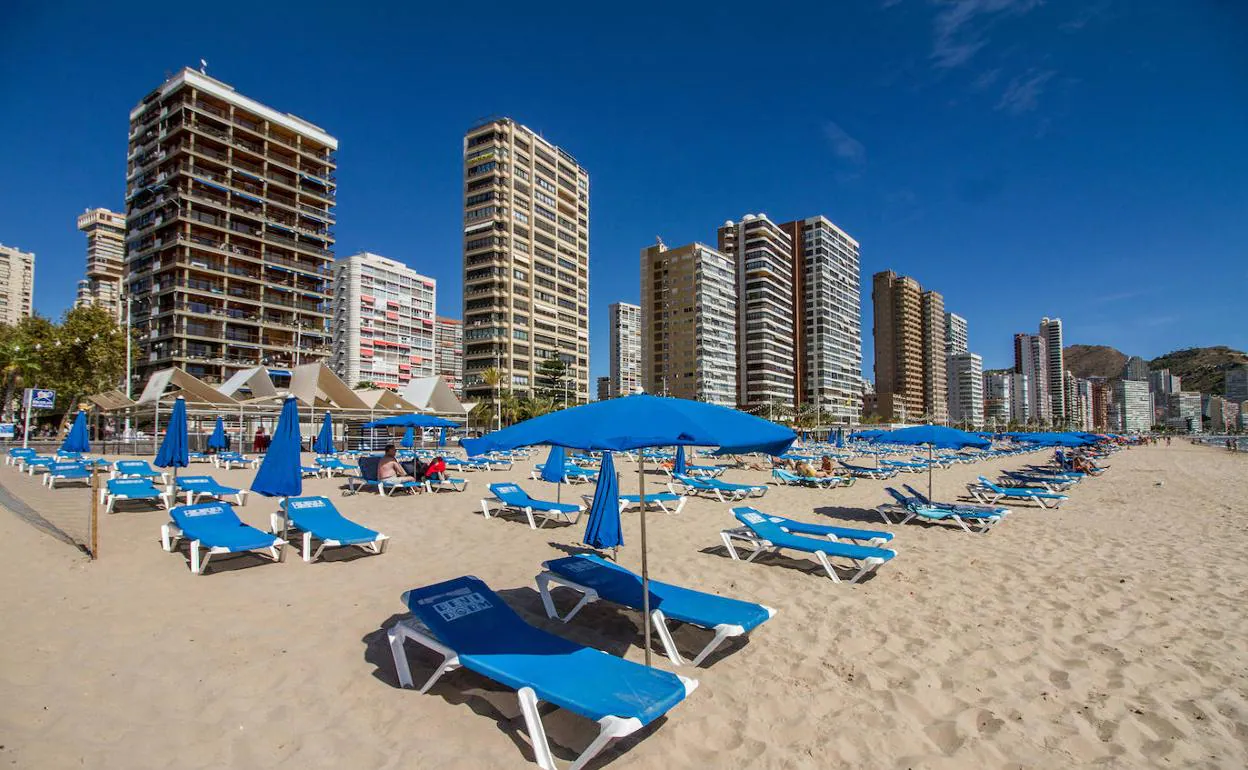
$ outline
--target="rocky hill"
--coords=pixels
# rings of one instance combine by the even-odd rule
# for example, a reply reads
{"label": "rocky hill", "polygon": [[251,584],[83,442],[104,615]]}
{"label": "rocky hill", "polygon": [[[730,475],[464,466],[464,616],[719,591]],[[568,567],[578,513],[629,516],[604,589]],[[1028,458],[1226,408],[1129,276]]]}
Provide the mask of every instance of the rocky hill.
{"label": "rocky hill", "polygon": [[1191,348],[1172,352],[1149,361],[1151,370],[1165,368],[1182,377],[1182,386],[1184,391],[1197,391],[1220,395],[1224,394],[1224,378],[1226,370],[1236,365],[1248,363],[1248,354],[1225,346]]}
{"label": "rocky hill", "polygon": [[1111,347],[1099,345],[1072,345],[1064,348],[1064,359],[1066,368],[1080,378],[1098,377],[1107,378],[1120,377],[1129,356]]}
{"label": "rocky hill", "polygon": [[[1224,391],[1224,372],[1234,365],[1248,363],[1248,354],[1225,346],[1191,348],[1167,353],[1148,362],[1150,369],[1166,369],[1182,378],[1182,386],[1185,391],[1196,391],[1221,395]],[[1104,377],[1110,379],[1120,377],[1129,356],[1111,347],[1096,345],[1073,345],[1064,348],[1065,366],[1078,377]]]}

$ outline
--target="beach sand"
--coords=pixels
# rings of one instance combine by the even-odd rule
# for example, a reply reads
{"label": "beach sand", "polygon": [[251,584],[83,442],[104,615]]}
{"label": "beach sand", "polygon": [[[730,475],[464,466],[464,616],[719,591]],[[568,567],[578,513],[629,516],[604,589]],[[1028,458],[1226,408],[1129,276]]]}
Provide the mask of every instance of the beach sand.
{"label": "beach sand", "polygon": [[[666,581],[772,605],[778,616],[692,673],[702,685],[663,722],[607,749],[590,767],[911,768],[1248,767],[1248,457],[1175,441],[1174,445],[1125,450],[1110,458],[1111,471],[1078,487],[1058,512],[1017,505],[1008,520],[985,537],[938,525],[884,525],[871,508],[884,501],[883,482],[861,480],[849,490],[772,489],[754,506],[798,519],[892,529],[898,557],[860,585],[836,585],[802,558],[732,562],[719,546],[719,530],[735,524],[725,504],[694,498],[679,516],[648,515],[651,575]],[[161,512],[131,511],[104,516],[97,563],[0,510],[0,766],[26,768],[302,767],[465,768],[534,766],[514,693],[462,669],[447,676],[427,695],[398,688],[384,629],[407,612],[398,598],[405,589],[469,573],[480,576],[533,624],[640,662],[639,615],[599,602],[566,625],[546,620],[533,581],[541,562],[575,549],[585,524],[531,530],[519,520],[484,520],[478,507],[488,482],[527,477],[528,463],[510,472],[470,473],[467,493],[417,497],[340,496],[341,480],[309,480],[305,494],[326,494],[346,515],[392,536],[388,553],[304,564],[293,551],[281,565],[248,556],[220,558],[202,578],[190,575],[184,557],[160,549]],[[545,719],[561,767],[582,750],[596,732],[593,723],[557,710]],[[936,498],[954,498],[974,476],[1029,461],[1033,456],[936,472]],[[40,492],[37,482],[0,467],[0,481],[28,502],[86,491]],[[639,568],[638,514],[627,513],[621,563]],[[250,524],[265,528],[273,503],[255,496],[238,512]],[[436,659],[408,645],[415,678],[422,681]],[[680,629],[676,642],[694,651],[710,637],[695,629]],[[208,471],[227,484],[248,484],[253,471]],[[619,461],[625,492],[636,492],[636,464]],[[765,473],[733,471],[728,480],[761,482]],[[534,496],[554,497],[554,487],[526,481]],[[561,489],[565,500],[593,490],[583,485]],[[902,478],[918,488],[926,476]]]}

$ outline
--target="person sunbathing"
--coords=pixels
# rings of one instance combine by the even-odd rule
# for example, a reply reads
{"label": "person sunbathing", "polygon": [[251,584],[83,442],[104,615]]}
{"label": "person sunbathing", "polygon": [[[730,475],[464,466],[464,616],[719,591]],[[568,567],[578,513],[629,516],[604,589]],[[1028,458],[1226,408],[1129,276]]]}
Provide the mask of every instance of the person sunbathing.
{"label": "person sunbathing", "polygon": [[417,480],[414,476],[410,475],[397,459],[395,445],[389,444],[384,447],[384,455],[378,466],[378,480],[402,482]]}

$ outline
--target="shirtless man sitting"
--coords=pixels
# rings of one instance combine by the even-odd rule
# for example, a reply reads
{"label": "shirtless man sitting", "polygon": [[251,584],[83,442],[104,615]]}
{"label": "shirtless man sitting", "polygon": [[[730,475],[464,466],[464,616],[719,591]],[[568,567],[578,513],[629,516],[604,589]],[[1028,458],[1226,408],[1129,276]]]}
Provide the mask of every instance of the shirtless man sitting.
{"label": "shirtless man sitting", "polygon": [[417,479],[408,473],[397,459],[395,445],[389,444],[384,447],[384,455],[378,466],[378,479],[382,481],[392,480],[401,482],[410,481],[417,481]]}

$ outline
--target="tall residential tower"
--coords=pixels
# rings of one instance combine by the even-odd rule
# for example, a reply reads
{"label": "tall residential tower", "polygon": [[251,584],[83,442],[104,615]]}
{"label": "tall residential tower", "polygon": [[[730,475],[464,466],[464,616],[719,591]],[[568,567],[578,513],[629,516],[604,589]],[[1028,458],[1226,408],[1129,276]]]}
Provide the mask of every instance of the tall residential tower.
{"label": "tall residential tower", "polygon": [[497,118],[471,128],[465,136],[463,151],[464,173],[464,395],[470,402],[490,398],[494,390],[482,377],[486,369],[497,368],[502,375],[502,387],[524,397],[532,392],[543,359],[561,358],[576,389],[571,402],[589,401],[588,283],[589,263],[589,174],[571,155],[511,118]]}
{"label": "tall residential tower", "polygon": [[879,414],[888,420],[915,421],[925,417],[935,423],[947,417],[947,385],[944,352],[946,331],[942,296],[934,291],[926,291],[912,278],[898,275],[892,271],[884,271],[873,275],[875,363],[875,380]]}
{"label": "tall residential tower", "polygon": [[121,287],[125,259],[126,221],[124,215],[102,208],[87,210],[77,218],[77,228],[87,236],[87,249],[85,278],[79,281],[75,306],[99,306],[108,312],[117,321],[124,321]]}
{"label": "tall residential tower", "polygon": [[461,320],[438,316],[435,320],[435,366],[437,374],[445,381],[457,398],[463,398],[463,326]]}
{"label": "tall residential tower", "polygon": [[617,301],[609,306],[609,327],[610,373],[608,383],[607,397],[612,398],[633,394],[641,384],[641,306]]}
{"label": "tall residential tower", "polygon": [[33,291],[35,260],[35,254],[0,244],[0,322],[12,325],[17,323],[23,318],[31,316],[33,311]]}
{"label": "tall residential tower", "polygon": [[1065,374],[1063,340],[1063,328],[1061,319],[1044,317],[1040,323],[1039,336],[1044,340],[1046,355],[1047,386],[1049,399],[1049,414],[1052,424],[1060,426],[1065,425],[1068,416],[1066,403]]}
{"label": "tall residential tower", "polygon": [[141,383],[154,371],[176,365],[208,382],[221,382],[237,370],[258,365],[283,368],[324,359],[329,354],[329,281],[332,261],[337,140],[315,125],[245,97],[225,83],[186,68],[143,98],[130,114],[126,201],[127,254],[125,284],[133,297],[132,326],[139,330],[136,375]]}

